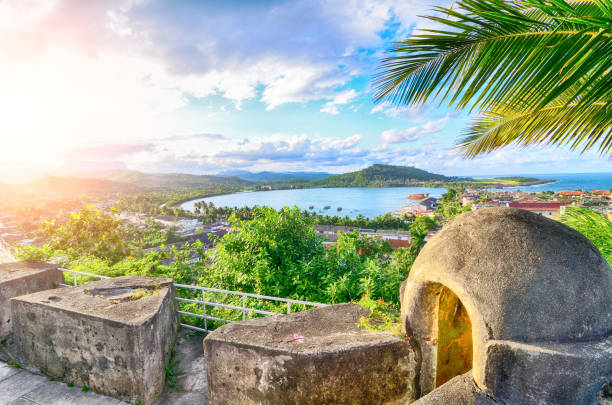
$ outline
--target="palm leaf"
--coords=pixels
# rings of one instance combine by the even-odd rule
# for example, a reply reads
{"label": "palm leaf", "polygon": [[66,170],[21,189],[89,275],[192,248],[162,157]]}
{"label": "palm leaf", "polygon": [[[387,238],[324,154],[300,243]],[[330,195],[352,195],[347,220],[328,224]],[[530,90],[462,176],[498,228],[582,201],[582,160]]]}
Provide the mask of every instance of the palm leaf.
{"label": "palm leaf", "polygon": [[561,105],[547,108],[536,111],[486,112],[480,115],[466,131],[458,146],[463,150],[465,156],[472,157],[514,144],[523,147],[540,144],[546,144],[558,146],[568,146],[572,150],[580,148],[581,152],[597,147],[602,154],[610,154],[612,150],[612,116],[610,112],[611,106],[601,103],[597,103],[588,108],[579,108],[575,105]]}
{"label": "palm leaf", "polygon": [[[571,144],[576,149],[581,143],[589,148],[599,145],[600,152],[609,153],[611,87],[609,77],[612,66],[612,4],[610,0],[581,0],[575,1],[553,0],[528,0],[517,2],[498,0],[462,0],[455,9],[437,8],[445,15],[428,17],[444,28],[425,31],[395,45],[381,63],[381,67],[374,79],[377,101],[389,101],[399,104],[420,104],[434,99],[461,108],[483,112],[461,143],[469,157],[507,145],[512,138],[524,145],[535,143]],[[589,119],[595,117],[603,120],[592,124],[570,122],[577,119]],[[523,135],[509,133],[519,129],[526,131]],[[550,126],[549,131],[542,128],[545,123]]]}

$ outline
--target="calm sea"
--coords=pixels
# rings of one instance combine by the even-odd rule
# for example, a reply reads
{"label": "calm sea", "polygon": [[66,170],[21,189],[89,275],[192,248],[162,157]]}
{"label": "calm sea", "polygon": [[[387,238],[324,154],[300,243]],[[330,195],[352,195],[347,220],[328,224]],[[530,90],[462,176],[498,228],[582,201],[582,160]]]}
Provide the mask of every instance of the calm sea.
{"label": "calm sea", "polygon": [[[245,192],[199,199],[186,202],[181,205],[183,209],[192,210],[195,202],[202,201],[211,202],[216,206],[241,207],[245,206],[266,205],[278,209],[287,205],[297,205],[300,209],[307,210],[312,205],[313,211],[330,215],[337,215],[354,217],[360,214],[367,217],[372,217],[394,211],[410,202],[407,198],[407,194],[428,193],[434,197],[438,197],[446,191],[442,188],[432,188],[403,187],[399,188],[334,188],[283,190],[256,192]],[[587,173],[583,174],[535,174],[526,176],[547,179],[553,179],[557,182],[527,187],[517,187],[525,191],[544,191],[612,189],[612,173]]]}

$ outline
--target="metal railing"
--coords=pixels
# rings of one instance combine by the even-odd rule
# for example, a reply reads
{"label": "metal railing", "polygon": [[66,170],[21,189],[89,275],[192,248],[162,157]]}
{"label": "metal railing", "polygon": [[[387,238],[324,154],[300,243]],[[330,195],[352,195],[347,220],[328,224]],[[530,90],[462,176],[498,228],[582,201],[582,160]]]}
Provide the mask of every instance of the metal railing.
{"label": "metal railing", "polygon": [[[291,313],[291,304],[314,307],[323,307],[328,305],[327,304],[262,295],[249,293],[183,284],[173,283],[175,289],[186,289],[200,292],[202,300],[176,297],[176,301],[180,304],[181,302],[202,305],[202,313],[195,313],[184,311],[179,308],[177,311],[180,315],[202,319],[204,323],[204,328],[197,326],[181,322],[181,326],[190,329],[202,332],[209,332],[208,321],[227,322],[227,323],[235,321],[231,319],[225,319],[213,316],[207,313],[207,307],[219,308],[223,308],[242,312],[242,320],[246,320],[247,314],[254,314],[267,316],[280,314],[279,313],[252,308],[247,305],[247,298],[270,301],[285,304],[287,314]],[[207,292],[241,297],[241,306],[211,301],[207,301]],[[101,279],[108,279],[113,277],[105,276],[77,271],[63,268],[58,268],[59,272],[72,274],[73,285],[60,283],[61,286],[70,287],[78,285],[77,275]]]}

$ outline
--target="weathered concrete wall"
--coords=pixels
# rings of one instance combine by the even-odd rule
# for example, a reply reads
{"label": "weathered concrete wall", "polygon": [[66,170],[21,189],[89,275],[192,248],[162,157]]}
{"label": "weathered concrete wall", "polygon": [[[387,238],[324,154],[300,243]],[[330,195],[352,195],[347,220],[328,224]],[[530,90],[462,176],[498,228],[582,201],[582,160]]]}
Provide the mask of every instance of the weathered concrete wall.
{"label": "weathered concrete wall", "polygon": [[441,405],[452,404],[456,405],[531,404],[551,405],[604,404],[600,397],[602,387],[612,378],[612,338],[596,342],[562,344],[556,343],[534,344],[526,344],[504,341],[490,341],[487,346],[487,365],[485,370],[487,390],[480,389],[473,379],[471,371],[455,378],[416,401],[413,405]]}
{"label": "weathered concrete wall", "polygon": [[78,287],[69,287],[17,297],[11,300],[14,325],[14,347],[16,358],[26,367],[64,381],[87,386],[98,392],[126,400],[138,397],[144,405],[151,404],[163,389],[165,377],[165,367],[178,330],[178,315],[176,311],[175,292],[170,279],[163,279],[132,277],[121,277],[89,283]]}
{"label": "weathered concrete wall", "polygon": [[[500,405],[500,403],[486,395],[475,383],[471,371],[462,375],[456,376],[449,381],[413,403],[412,405]],[[508,403],[508,405],[527,405],[524,403]]]}
{"label": "weathered concrete wall", "polygon": [[[366,309],[350,304],[341,304],[288,315],[281,315],[228,324],[209,334],[204,341],[204,346],[208,369],[209,397],[211,405],[232,404],[349,404],[353,405],[398,404],[411,403],[415,398],[414,382],[416,378],[414,354],[408,342],[388,333],[372,332],[357,327],[360,317],[368,314]],[[295,333],[305,338],[292,341]]]}
{"label": "weathered concrete wall", "polygon": [[512,404],[534,404],[557,405],[596,404],[601,388],[612,379],[612,337],[594,342],[566,343],[546,343],[526,344],[504,341],[490,341],[487,345],[487,363],[484,371],[486,386],[485,392],[500,402]]}
{"label": "weathered concrete wall", "polygon": [[40,291],[52,289],[58,287],[60,283],[63,283],[63,276],[61,272],[57,270],[57,264],[44,263],[14,262],[0,264],[0,340],[4,339],[10,332],[11,328],[11,322],[10,299],[14,297]]}
{"label": "weathered concrete wall", "polygon": [[439,306],[436,298],[443,288],[448,288],[458,297],[465,308],[471,322],[473,351],[473,376],[478,386],[485,392],[489,391],[485,371],[487,363],[487,341],[500,340],[528,344],[546,342],[577,343],[599,341],[611,335],[612,319],[612,274],[605,260],[591,242],[578,232],[560,223],[526,211],[510,208],[491,208],[463,214],[450,222],[428,242],[415,261],[408,278],[403,285],[401,294],[404,328],[412,337],[420,360],[420,386],[422,395],[436,388],[438,327]]}

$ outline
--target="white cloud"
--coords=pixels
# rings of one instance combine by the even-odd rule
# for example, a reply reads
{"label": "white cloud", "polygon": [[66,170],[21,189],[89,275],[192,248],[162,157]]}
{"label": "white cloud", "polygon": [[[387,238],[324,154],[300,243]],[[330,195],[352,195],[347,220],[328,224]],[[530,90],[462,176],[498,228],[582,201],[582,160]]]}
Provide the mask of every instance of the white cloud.
{"label": "white cloud", "polygon": [[414,142],[420,139],[421,135],[429,135],[437,133],[441,131],[445,128],[445,124],[450,118],[447,116],[441,119],[433,121],[429,121],[419,126],[414,126],[403,130],[391,129],[383,131],[380,136],[380,143],[372,149],[374,151],[382,151],[387,150],[390,144],[396,144]]}
{"label": "white cloud", "polygon": [[385,111],[385,110],[390,104],[390,102],[383,102],[376,105],[370,110],[370,114],[374,114],[376,113]]}
{"label": "white cloud", "polygon": [[397,106],[387,101],[385,101],[376,105],[370,110],[370,114],[382,113],[383,114],[390,118],[404,117],[409,118],[414,118],[420,116],[424,114],[428,107],[429,106],[423,105],[401,106]]}
{"label": "white cloud", "polygon": [[446,124],[450,119],[449,115],[445,116],[445,117],[435,121],[430,121],[422,125],[418,131],[422,134],[433,134],[437,133],[441,131],[445,128]]}
{"label": "white cloud", "polygon": [[[197,97],[220,94],[234,102],[239,109],[243,100],[259,97],[271,109],[285,103],[322,99],[330,100],[335,90],[357,74],[368,73],[377,58],[366,50],[383,46],[391,22],[398,33],[405,36],[424,13],[431,7],[432,1],[352,0],[337,2],[321,2],[313,0],[254,2],[238,7],[228,2],[213,7],[207,2],[192,2],[177,8],[175,4],[158,1],[111,0],[106,2],[72,2],[59,0],[42,2],[32,0],[26,3],[14,2],[0,4],[0,32],[6,40],[0,39],[0,48],[13,54],[42,53],[50,44],[96,58],[99,53],[127,55],[148,60],[163,67],[164,76],[158,71],[150,72],[154,84],[165,84]],[[324,107],[325,112],[336,113],[338,102]]]}
{"label": "white cloud", "polygon": [[350,102],[356,97],[358,93],[353,89],[343,91],[335,94],[331,100],[323,105],[319,112],[323,112],[335,115],[340,114],[337,107],[340,105],[344,105]]}
{"label": "white cloud", "polygon": [[419,139],[419,136],[415,134],[419,131],[419,127],[413,127],[403,130],[392,129],[390,130],[386,130],[381,133],[381,141],[386,144],[393,143],[398,143],[411,142],[415,141]]}

